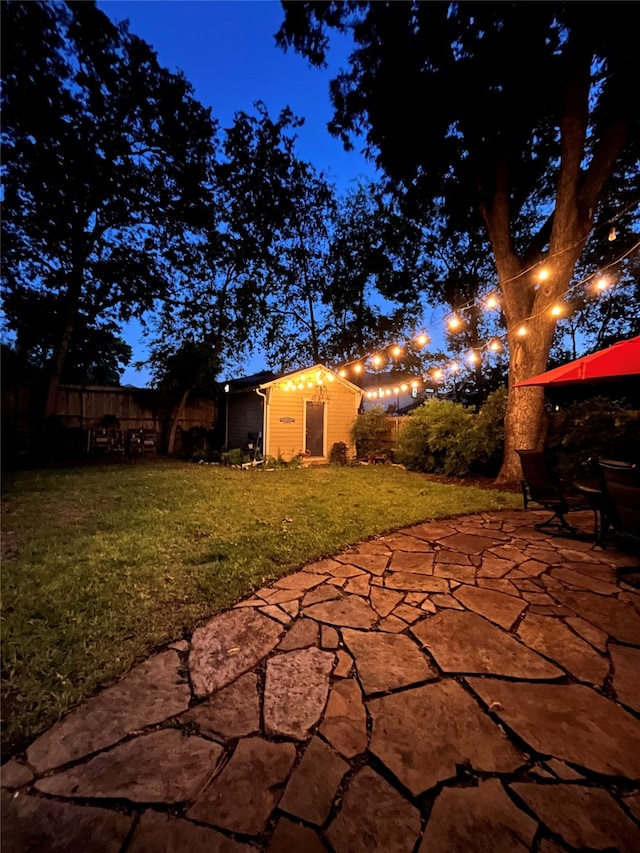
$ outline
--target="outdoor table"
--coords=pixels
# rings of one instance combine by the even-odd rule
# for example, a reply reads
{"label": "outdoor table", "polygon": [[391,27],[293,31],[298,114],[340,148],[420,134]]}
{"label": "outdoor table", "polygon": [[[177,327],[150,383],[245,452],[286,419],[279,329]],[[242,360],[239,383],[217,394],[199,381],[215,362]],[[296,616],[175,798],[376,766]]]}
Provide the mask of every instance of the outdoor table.
{"label": "outdoor table", "polygon": [[586,479],[573,482],[575,490],[585,496],[589,502],[591,508],[594,512],[595,526],[595,544],[602,544],[608,528],[608,522],[606,512],[606,497],[599,479]]}

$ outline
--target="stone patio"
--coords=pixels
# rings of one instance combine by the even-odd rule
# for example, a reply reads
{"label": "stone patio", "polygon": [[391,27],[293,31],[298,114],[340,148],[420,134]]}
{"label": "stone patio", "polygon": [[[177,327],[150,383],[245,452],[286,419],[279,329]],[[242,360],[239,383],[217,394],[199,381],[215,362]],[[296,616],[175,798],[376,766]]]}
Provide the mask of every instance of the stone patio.
{"label": "stone patio", "polygon": [[[2,851],[33,851],[267,853],[448,853],[576,850],[640,851],[640,592],[618,576],[617,567],[640,562],[612,546],[602,550],[587,540],[542,533],[533,526],[544,514],[513,510],[421,524],[363,543],[280,579],[195,630],[190,640],[173,643],[65,717],[2,767]],[[571,517],[586,530],[590,517]]]}

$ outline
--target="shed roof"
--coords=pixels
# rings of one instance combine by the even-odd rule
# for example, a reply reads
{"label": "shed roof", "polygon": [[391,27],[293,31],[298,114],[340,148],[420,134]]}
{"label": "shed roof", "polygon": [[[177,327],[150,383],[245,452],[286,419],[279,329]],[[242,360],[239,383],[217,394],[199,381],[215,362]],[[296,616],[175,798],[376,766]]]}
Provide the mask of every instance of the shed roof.
{"label": "shed roof", "polygon": [[297,370],[286,374],[282,374],[262,383],[258,387],[263,388],[267,388],[285,380],[293,380],[294,378],[309,374],[314,374],[318,371],[322,371],[331,376],[333,380],[339,383],[360,395],[363,393],[361,388],[345,378],[341,377],[321,363],[309,367]]}

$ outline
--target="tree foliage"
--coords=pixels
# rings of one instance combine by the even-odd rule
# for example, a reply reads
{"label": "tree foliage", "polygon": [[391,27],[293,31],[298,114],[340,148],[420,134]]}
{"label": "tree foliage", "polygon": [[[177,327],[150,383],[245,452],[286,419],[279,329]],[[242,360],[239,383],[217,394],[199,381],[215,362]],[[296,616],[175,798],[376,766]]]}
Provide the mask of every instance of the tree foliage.
{"label": "tree foliage", "polygon": [[[330,127],[348,146],[363,135],[365,149],[405,199],[407,213],[424,222],[435,199],[451,228],[474,231],[481,223],[492,249],[505,320],[510,364],[505,456],[500,480],[513,482],[520,475],[515,447],[535,447],[544,435],[543,394],[541,388],[515,388],[516,383],[546,369],[556,323],[549,309],[568,292],[576,264],[592,231],[605,240],[608,229],[601,213],[611,187],[618,187],[622,210],[637,203],[639,100],[629,96],[629,82],[637,72],[633,13],[625,3],[514,3],[334,2],[283,2],[285,18],[277,39],[283,48],[294,47],[314,64],[323,65],[331,28],[352,34],[355,46],[348,68],[332,80],[331,91],[335,111]],[[536,276],[543,263],[549,274],[543,284]],[[527,335],[517,332],[526,321]]]}
{"label": "tree foliage", "polygon": [[[3,153],[3,286],[9,296],[33,293],[47,300],[55,311],[49,319],[56,338],[52,344],[47,411],[53,411],[58,382],[80,319],[89,327],[130,318],[153,307],[155,297],[166,292],[169,278],[164,250],[171,236],[201,217],[213,126],[209,112],[198,103],[186,78],[160,66],[152,49],[123,25],[114,26],[93,2],[12,2],[3,3],[2,131]],[[17,331],[25,317],[14,311],[7,314],[8,327]],[[17,308],[26,301],[17,297],[12,304]]]}

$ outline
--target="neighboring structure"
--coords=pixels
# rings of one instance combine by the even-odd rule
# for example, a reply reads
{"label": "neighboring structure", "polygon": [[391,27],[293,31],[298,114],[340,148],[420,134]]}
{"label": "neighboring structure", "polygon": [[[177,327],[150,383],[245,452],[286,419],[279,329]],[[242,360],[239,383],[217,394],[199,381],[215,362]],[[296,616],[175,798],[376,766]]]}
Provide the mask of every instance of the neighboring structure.
{"label": "neighboring structure", "polygon": [[386,373],[365,373],[359,381],[362,385],[363,395],[363,406],[365,410],[381,406],[387,414],[396,416],[408,414],[427,400],[437,396],[437,384],[428,378],[407,376],[407,374],[398,372]]}
{"label": "neighboring structure", "polygon": [[238,447],[247,449],[251,445],[257,446],[264,455],[289,461],[300,453],[311,462],[328,461],[333,443],[345,442],[351,455],[356,452],[349,432],[361,406],[363,391],[355,385],[319,363],[310,368],[279,376],[264,373],[229,382],[226,386],[226,449]]}

